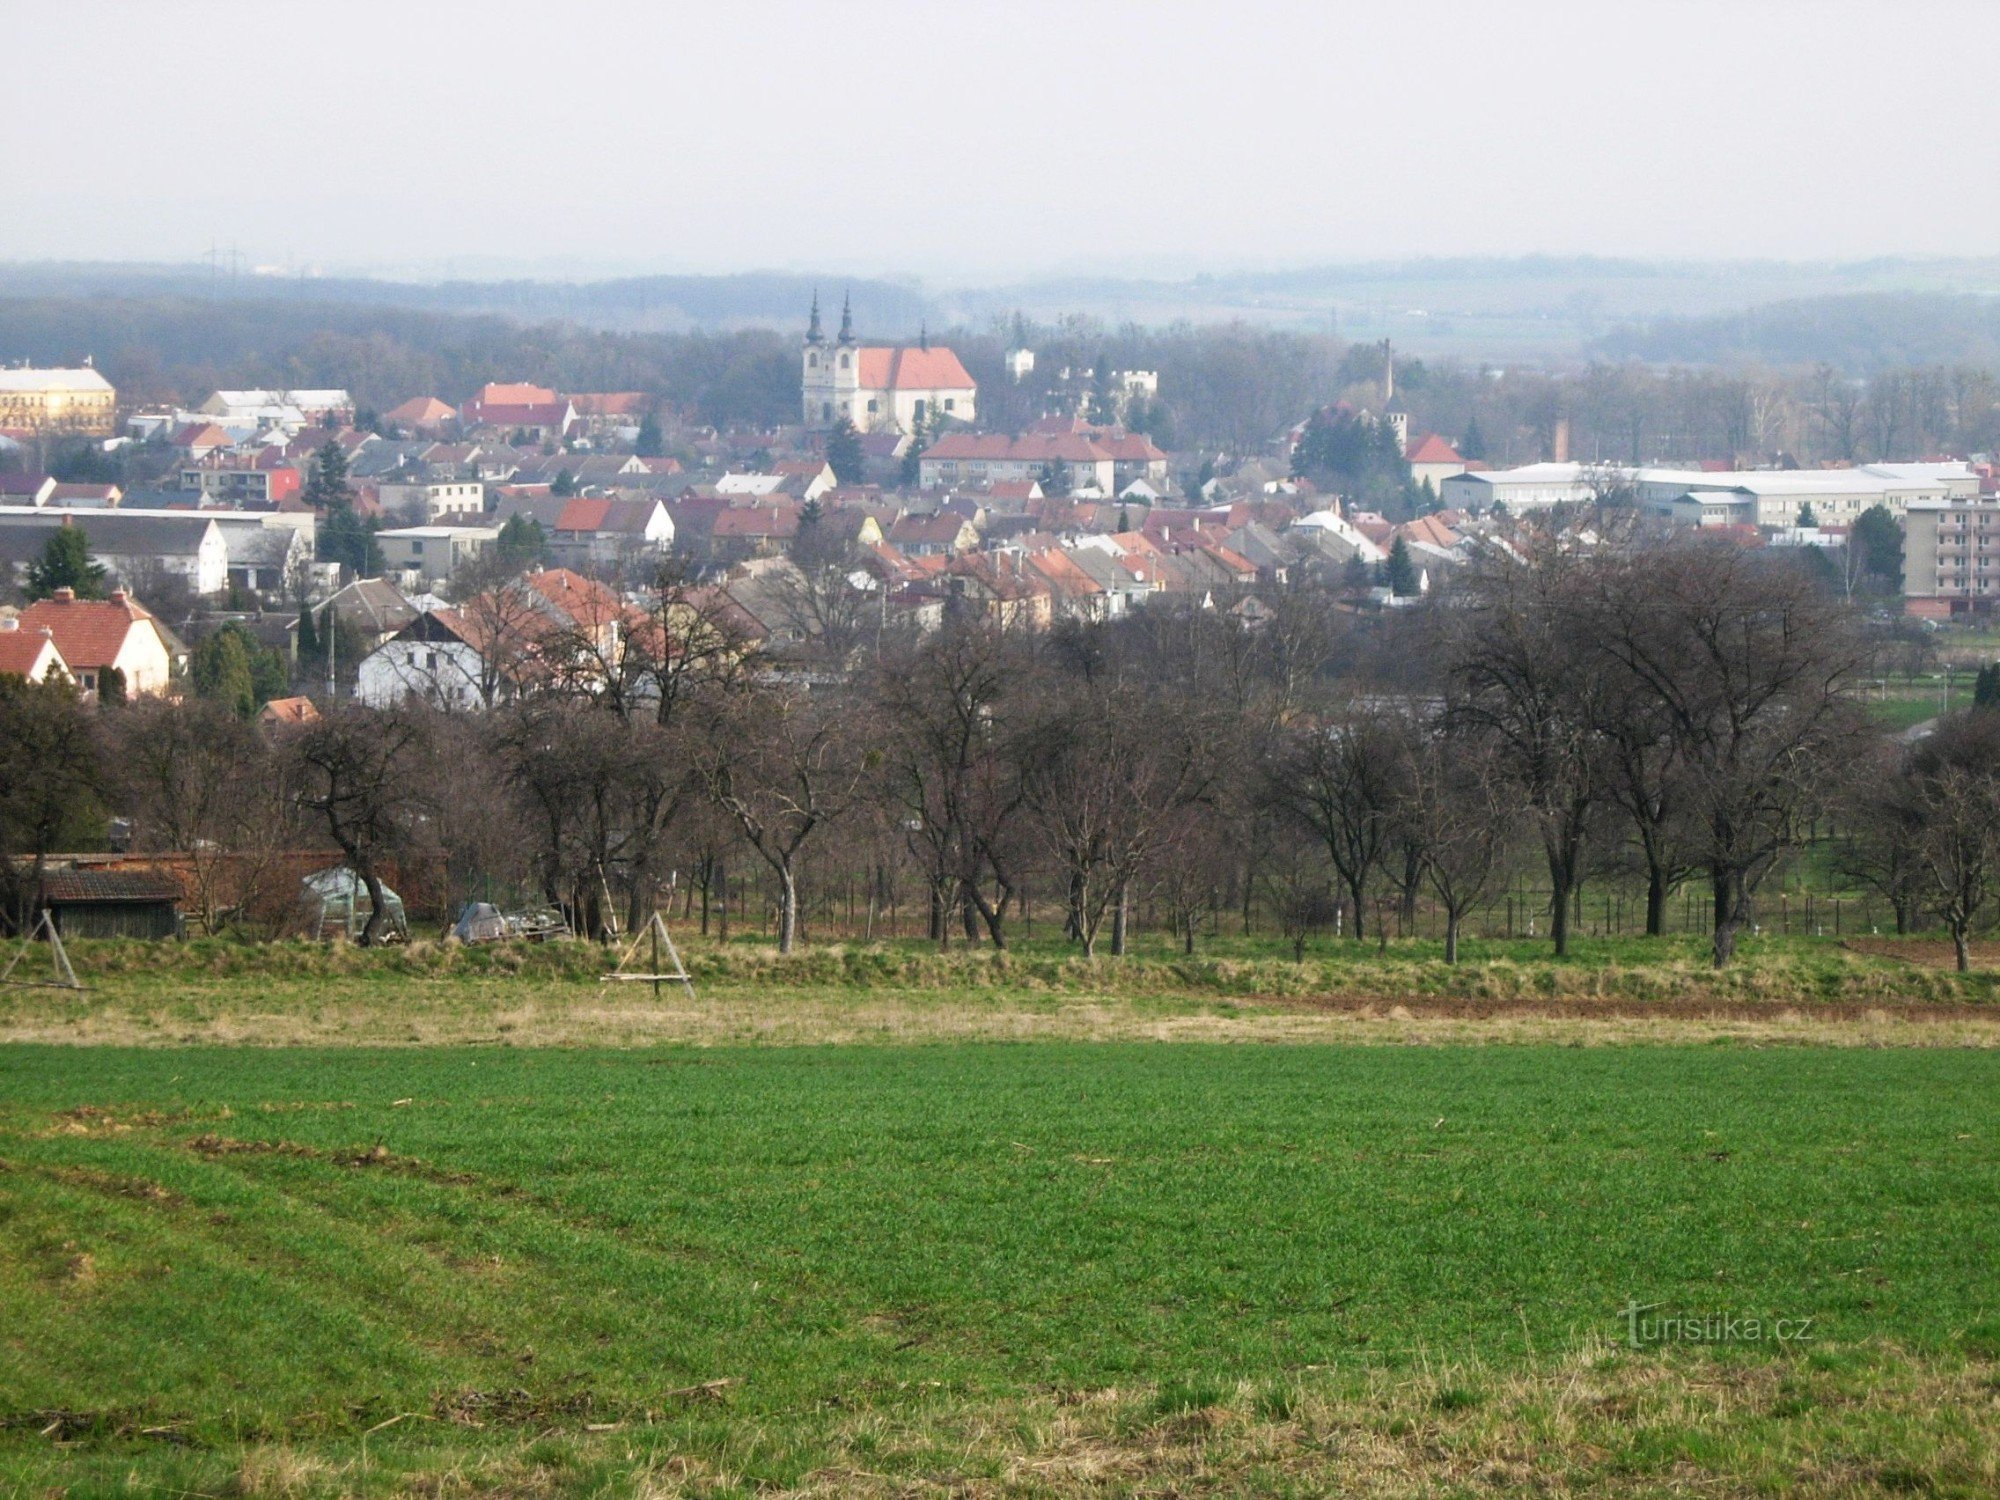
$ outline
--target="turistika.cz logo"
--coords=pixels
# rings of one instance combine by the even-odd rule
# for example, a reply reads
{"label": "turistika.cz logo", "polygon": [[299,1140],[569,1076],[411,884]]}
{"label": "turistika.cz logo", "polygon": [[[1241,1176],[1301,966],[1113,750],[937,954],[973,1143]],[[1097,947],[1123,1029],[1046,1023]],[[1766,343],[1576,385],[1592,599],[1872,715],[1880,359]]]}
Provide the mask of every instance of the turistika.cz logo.
{"label": "turistika.cz logo", "polygon": [[1780,1343],[1809,1342],[1816,1337],[1816,1316],[1772,1318],[1746,1314],[1685,1312],[1648,1316],[1667,1305],[1663,1303],[1639,1304],[1634,1298],[1618,1311],[1625,1324],[1628,1345],[1634,1349],[1673,1343],[1704,1344],[1776,1342]]}

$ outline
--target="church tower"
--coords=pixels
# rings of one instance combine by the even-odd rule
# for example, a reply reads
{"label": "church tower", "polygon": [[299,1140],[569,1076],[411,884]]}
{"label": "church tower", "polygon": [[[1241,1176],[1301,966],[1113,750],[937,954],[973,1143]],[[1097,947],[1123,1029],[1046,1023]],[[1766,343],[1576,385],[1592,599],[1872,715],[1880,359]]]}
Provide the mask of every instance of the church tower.
{"label": "church tower", "polygon": [[802,413],[804,424],[809,428],[831,427],[837,409],[832,357],[822,330],[818,294],[814,292],[808,329],[802,342]]}

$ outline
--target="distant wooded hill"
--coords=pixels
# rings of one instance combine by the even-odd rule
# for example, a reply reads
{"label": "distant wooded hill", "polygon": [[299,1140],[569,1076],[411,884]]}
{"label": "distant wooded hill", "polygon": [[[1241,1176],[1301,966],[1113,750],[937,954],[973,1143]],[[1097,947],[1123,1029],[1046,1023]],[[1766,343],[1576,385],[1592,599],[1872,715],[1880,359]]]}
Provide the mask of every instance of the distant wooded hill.
{"label": "distant wooded hill", "polygon": [[1736,313],[1696,318],[1668,318],[1621,329],[1596,342],[1592,352],[1612,360],[1637,359],[1658,363],[1721,365],[1759,364],[1782,367],[1827,364],[1854,374],[1925,365],[1969,365],[1987,369],[2000,368],[2000,295],[1906,293],[1804,298],[1775,302]]}

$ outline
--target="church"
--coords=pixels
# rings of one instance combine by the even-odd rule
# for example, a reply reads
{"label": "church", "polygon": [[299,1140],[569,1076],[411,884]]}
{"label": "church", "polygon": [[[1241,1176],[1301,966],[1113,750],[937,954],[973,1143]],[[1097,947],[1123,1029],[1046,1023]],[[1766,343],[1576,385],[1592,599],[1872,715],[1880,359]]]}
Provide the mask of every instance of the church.
{"label": "church", "polygon": [[825,430],[845,415],[860,432],[933,430],[941,419],[970,424],[976,417],[977,386],[953,351],[924,342],[917,347],[858,346],[852,330],[851,304],[844,304],[839,334],[830,344],[822,332],[818,302],[815,296],[802,351],[802,411],[806,427]]}

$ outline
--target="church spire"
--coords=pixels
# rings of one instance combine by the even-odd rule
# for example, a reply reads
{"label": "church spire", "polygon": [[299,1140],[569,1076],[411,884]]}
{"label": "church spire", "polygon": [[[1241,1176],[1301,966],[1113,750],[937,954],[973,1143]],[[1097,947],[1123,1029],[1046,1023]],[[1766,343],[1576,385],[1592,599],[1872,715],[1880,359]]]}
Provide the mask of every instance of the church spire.
{"label": "church spire", "polygon": [[804,340],[811,345],[817,345],[823,342],[823,335],[818,294],[816,288],[813,294],[809,327]]}
{"label": "church spire", "polygon": [[920,324],[920,349],[927,352],[929,348],[927,326],[927,320]]}
{"label": "church spire", "polygon": [[841,344],[851,344],[854,340],[851,315],[851,294],[844,295],[842,317],[838,340]]}

